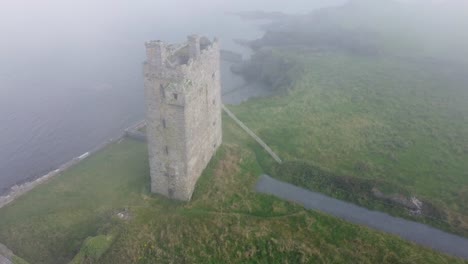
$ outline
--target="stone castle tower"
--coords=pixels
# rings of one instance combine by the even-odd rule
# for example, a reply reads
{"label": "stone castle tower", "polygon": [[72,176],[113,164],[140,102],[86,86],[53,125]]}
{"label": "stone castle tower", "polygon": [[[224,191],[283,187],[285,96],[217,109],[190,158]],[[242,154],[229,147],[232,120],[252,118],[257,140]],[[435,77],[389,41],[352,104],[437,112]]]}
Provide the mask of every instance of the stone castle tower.
{"label": "stone castle tower", "polygon": [[191,197],[198,179],[222,141],[221,110],[220,55],[218,40],[211,41],[204,37],[193,35],[188,37],[188,42],[181,45],[166,45],[160,41],[151,41],[146,43],[147,60],[144,64],[144,79],[146,106],[147,133],[151,179],[151,191],[178,200],[189,201]]}

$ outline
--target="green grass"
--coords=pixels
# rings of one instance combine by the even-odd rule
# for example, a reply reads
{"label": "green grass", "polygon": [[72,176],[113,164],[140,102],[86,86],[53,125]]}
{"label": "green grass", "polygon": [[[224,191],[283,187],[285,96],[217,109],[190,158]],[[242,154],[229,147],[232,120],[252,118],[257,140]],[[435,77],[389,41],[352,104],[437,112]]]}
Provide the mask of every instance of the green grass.
{"label": "green grass", "polygon": [[142,204],[141,195],[149,190],[149,181],[146,149],[144,144],[125,140],[118,144],[114,144],[69,170],[46,184],[35,189],[12,204],[0,210],[0,239],[18,255],[33,263],[65,263],[73,258],[87,237],[96,235],[101,232],[105,232],[113,222],[112,218],[114,211],[130,206]]}
{"label": "green grass", "polygon": [[[266,195],[254,193],[253,186],[262,170],[256,158],[257,147],[235,124],[224,118],[224,143],[198,182],[192,202],[184,203],[173,201],[148,193],[149,177],[145,144],[128,139],[105,149],[58,177],[32,191],[0,211],[0,239],[18,255],[32,263],[67,263],[76,256],[75,261],[85,263],[322,263],[467,263],[406,242],[396,237],[377,232],[361,226],[351,224],[323,214],[305,210],[301,207]],[[116,213],[126,208],[131,217],[128,221],[115,218]]]}
{"label": "green grass", "polygon": [[[446,69],[389,57],[363,57],[335,54],[295,54],[289,51],[282,54],[298,64],[294,77],[295,82],[286,96],[281,96],[252,100],[239,106],[231,106],[233,111],[286,161],[304,163],[336,175],[383,182],[433,204],[448,214],[444,221],[464,234],[468,229],[468,126],[468,90],[465,86],[467,78],[463,69]],[[270,163],[262,167],[274,176],[287,180],[291,175],[277,174]]]}

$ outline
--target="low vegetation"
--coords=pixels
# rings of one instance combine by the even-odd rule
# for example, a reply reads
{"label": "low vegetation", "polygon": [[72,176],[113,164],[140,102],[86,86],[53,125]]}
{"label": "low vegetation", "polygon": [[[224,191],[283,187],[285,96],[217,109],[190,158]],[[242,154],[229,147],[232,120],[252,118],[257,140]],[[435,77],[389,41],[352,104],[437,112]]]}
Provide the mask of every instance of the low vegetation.
{"label": "low vegetation", "polygon": [[[262,171],[255,156],[256,149],[253,141],[228,119],[224,119],[225,142],[198,182],[192,202],[184,203],[169,200],[149,193],[149,171],[145,144],[128,139],[104,149],[80,164],[0,210],[0,239],[18,255],[33,263],[104,263],[311,263],[466,263],[461,261],[412,244],[393,236],[384,234],[319,213],[305,210],[301,207],[266,195],[254,193],[253,186]],[[125,212],[125,217],[120,217],[119,212]]]}

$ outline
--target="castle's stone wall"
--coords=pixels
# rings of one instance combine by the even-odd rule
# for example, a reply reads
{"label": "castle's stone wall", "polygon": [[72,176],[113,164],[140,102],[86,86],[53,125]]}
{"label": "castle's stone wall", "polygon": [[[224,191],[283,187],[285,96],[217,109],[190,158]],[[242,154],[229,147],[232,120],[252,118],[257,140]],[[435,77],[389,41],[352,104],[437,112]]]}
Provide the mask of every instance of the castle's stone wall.
{"label": "castle's stone wall", "polygon": [[193,63],[187,72],[187,78],[191,80],[193,89],[187,91],[186,117],[187,139],[187,152],[188,170],[194,175],[190,179],[190,185],[194,186],[200,175],[221,143],[222,139],[221,118],[220,60],[219,51],[216,43],[212,49],[202,51],[200,58]]}
{"label": "castle's stone wall", "polygon": [[[221,124],[221,101],[219,49],[217,41],[207,44],[207,38],[201,39],[204,44],[203,48],[200,48],[200,38],[196,36],[190,36],[188,44],[177,50],[170,50],[159,42],[153,42],[147,43],[147,61],[144,66],[146,103],[147,109],[147,132],[151,177],[151,191],[179,200],[190,200],[197,180],[220,144],[222,139]],[[154,45],[164,54],[165,60],[158,60],[163,57],[155,50]],[[184,56],[183,60],[179,56]]]}

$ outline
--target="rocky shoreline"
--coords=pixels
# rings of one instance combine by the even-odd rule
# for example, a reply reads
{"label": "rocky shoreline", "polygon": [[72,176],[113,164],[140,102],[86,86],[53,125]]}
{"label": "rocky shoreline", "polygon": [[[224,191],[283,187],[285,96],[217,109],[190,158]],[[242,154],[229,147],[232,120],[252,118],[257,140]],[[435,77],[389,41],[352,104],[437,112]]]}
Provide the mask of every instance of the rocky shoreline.
{"label": "rocky shoreline", "polygon": [[116,138],[112,138],[101,144],[92,150],[81,155],[76,157],[62,165],[58,168],[40,177],[30,181],[21,184],[17,184],[11,187],[4,195],[0,196],[0,208],[4,207],[18,198],[32,190],[36,187],[44,183],[72,167],[76,165],[90,156],[95,153],[111,144],[120,140],[124,137],[130,132],[137,131],[146,123],[142,121],[128,128],[120,136]]}

